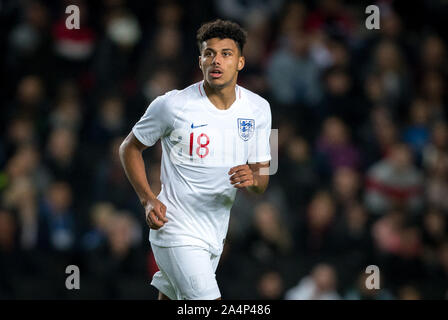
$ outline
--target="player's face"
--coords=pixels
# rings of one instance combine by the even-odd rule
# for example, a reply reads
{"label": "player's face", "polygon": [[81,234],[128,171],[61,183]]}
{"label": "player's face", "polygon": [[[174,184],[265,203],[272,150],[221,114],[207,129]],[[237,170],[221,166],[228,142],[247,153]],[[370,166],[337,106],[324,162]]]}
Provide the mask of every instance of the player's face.
{"label": "player's face", "polygon": [[238,72],[244,68],[244,57],[242,57],[238,48],[234,40],[226,38],[225,39],[215,38],[202,42],[202,50],[201,55],[199,58],[199,65],[203,73],[204,79],[212,88],[221,88],[236,84]]}

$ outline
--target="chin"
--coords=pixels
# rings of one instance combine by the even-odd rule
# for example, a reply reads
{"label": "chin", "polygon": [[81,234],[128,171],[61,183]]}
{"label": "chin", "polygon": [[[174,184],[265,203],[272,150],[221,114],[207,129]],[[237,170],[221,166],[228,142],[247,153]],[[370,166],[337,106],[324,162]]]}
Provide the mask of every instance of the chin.
{"label": "chin", "polygon": [[207,81],[210,87],[214,88],[215,89],[220,89],[225,87],[231,84],[231,81],[227,81],[227,82],[221,79],[208,79]]}

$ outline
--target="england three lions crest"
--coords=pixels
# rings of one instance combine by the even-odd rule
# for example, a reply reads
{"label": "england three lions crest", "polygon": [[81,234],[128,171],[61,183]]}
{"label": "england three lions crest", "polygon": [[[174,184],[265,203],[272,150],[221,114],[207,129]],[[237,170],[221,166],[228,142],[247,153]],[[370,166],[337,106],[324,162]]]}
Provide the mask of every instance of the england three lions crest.
{"label": "england three lions crest", "polygon": [[239,118],[237,119],[238,125],[238,131],[239,135],[244,141],[248,141],[253,135],[255,130],[255,120],[253,119],[249,119]]}

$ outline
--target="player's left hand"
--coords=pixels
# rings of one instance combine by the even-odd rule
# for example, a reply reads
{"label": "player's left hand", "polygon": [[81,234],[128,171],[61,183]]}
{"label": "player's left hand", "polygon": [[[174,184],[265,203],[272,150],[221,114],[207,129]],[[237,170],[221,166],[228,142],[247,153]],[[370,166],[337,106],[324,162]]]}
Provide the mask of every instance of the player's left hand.
{"label": "player's left hand", "polygon": [[240,188],[239,189],[248,187],[253,186],[255,182],[253,173],[249,165],[245,164],[244,165],[240,165],[233,167],[229,170],[228,174],[231,175],[230,180],[231,184],[236,188]]}

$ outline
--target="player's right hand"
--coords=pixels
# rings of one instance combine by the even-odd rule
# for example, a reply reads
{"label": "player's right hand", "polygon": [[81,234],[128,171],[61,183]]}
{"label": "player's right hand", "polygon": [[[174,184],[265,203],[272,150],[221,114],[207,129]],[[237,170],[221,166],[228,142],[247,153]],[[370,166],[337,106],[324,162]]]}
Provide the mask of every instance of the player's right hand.
{"label": "player's right hand", "polygon": [[154,199],[148,200],[144,205],[145,208],[146,220],[147,223],[150,228],[156,230],[160,229],[168,220],[166,217],[166,206],[160,201],[156,198]]}

